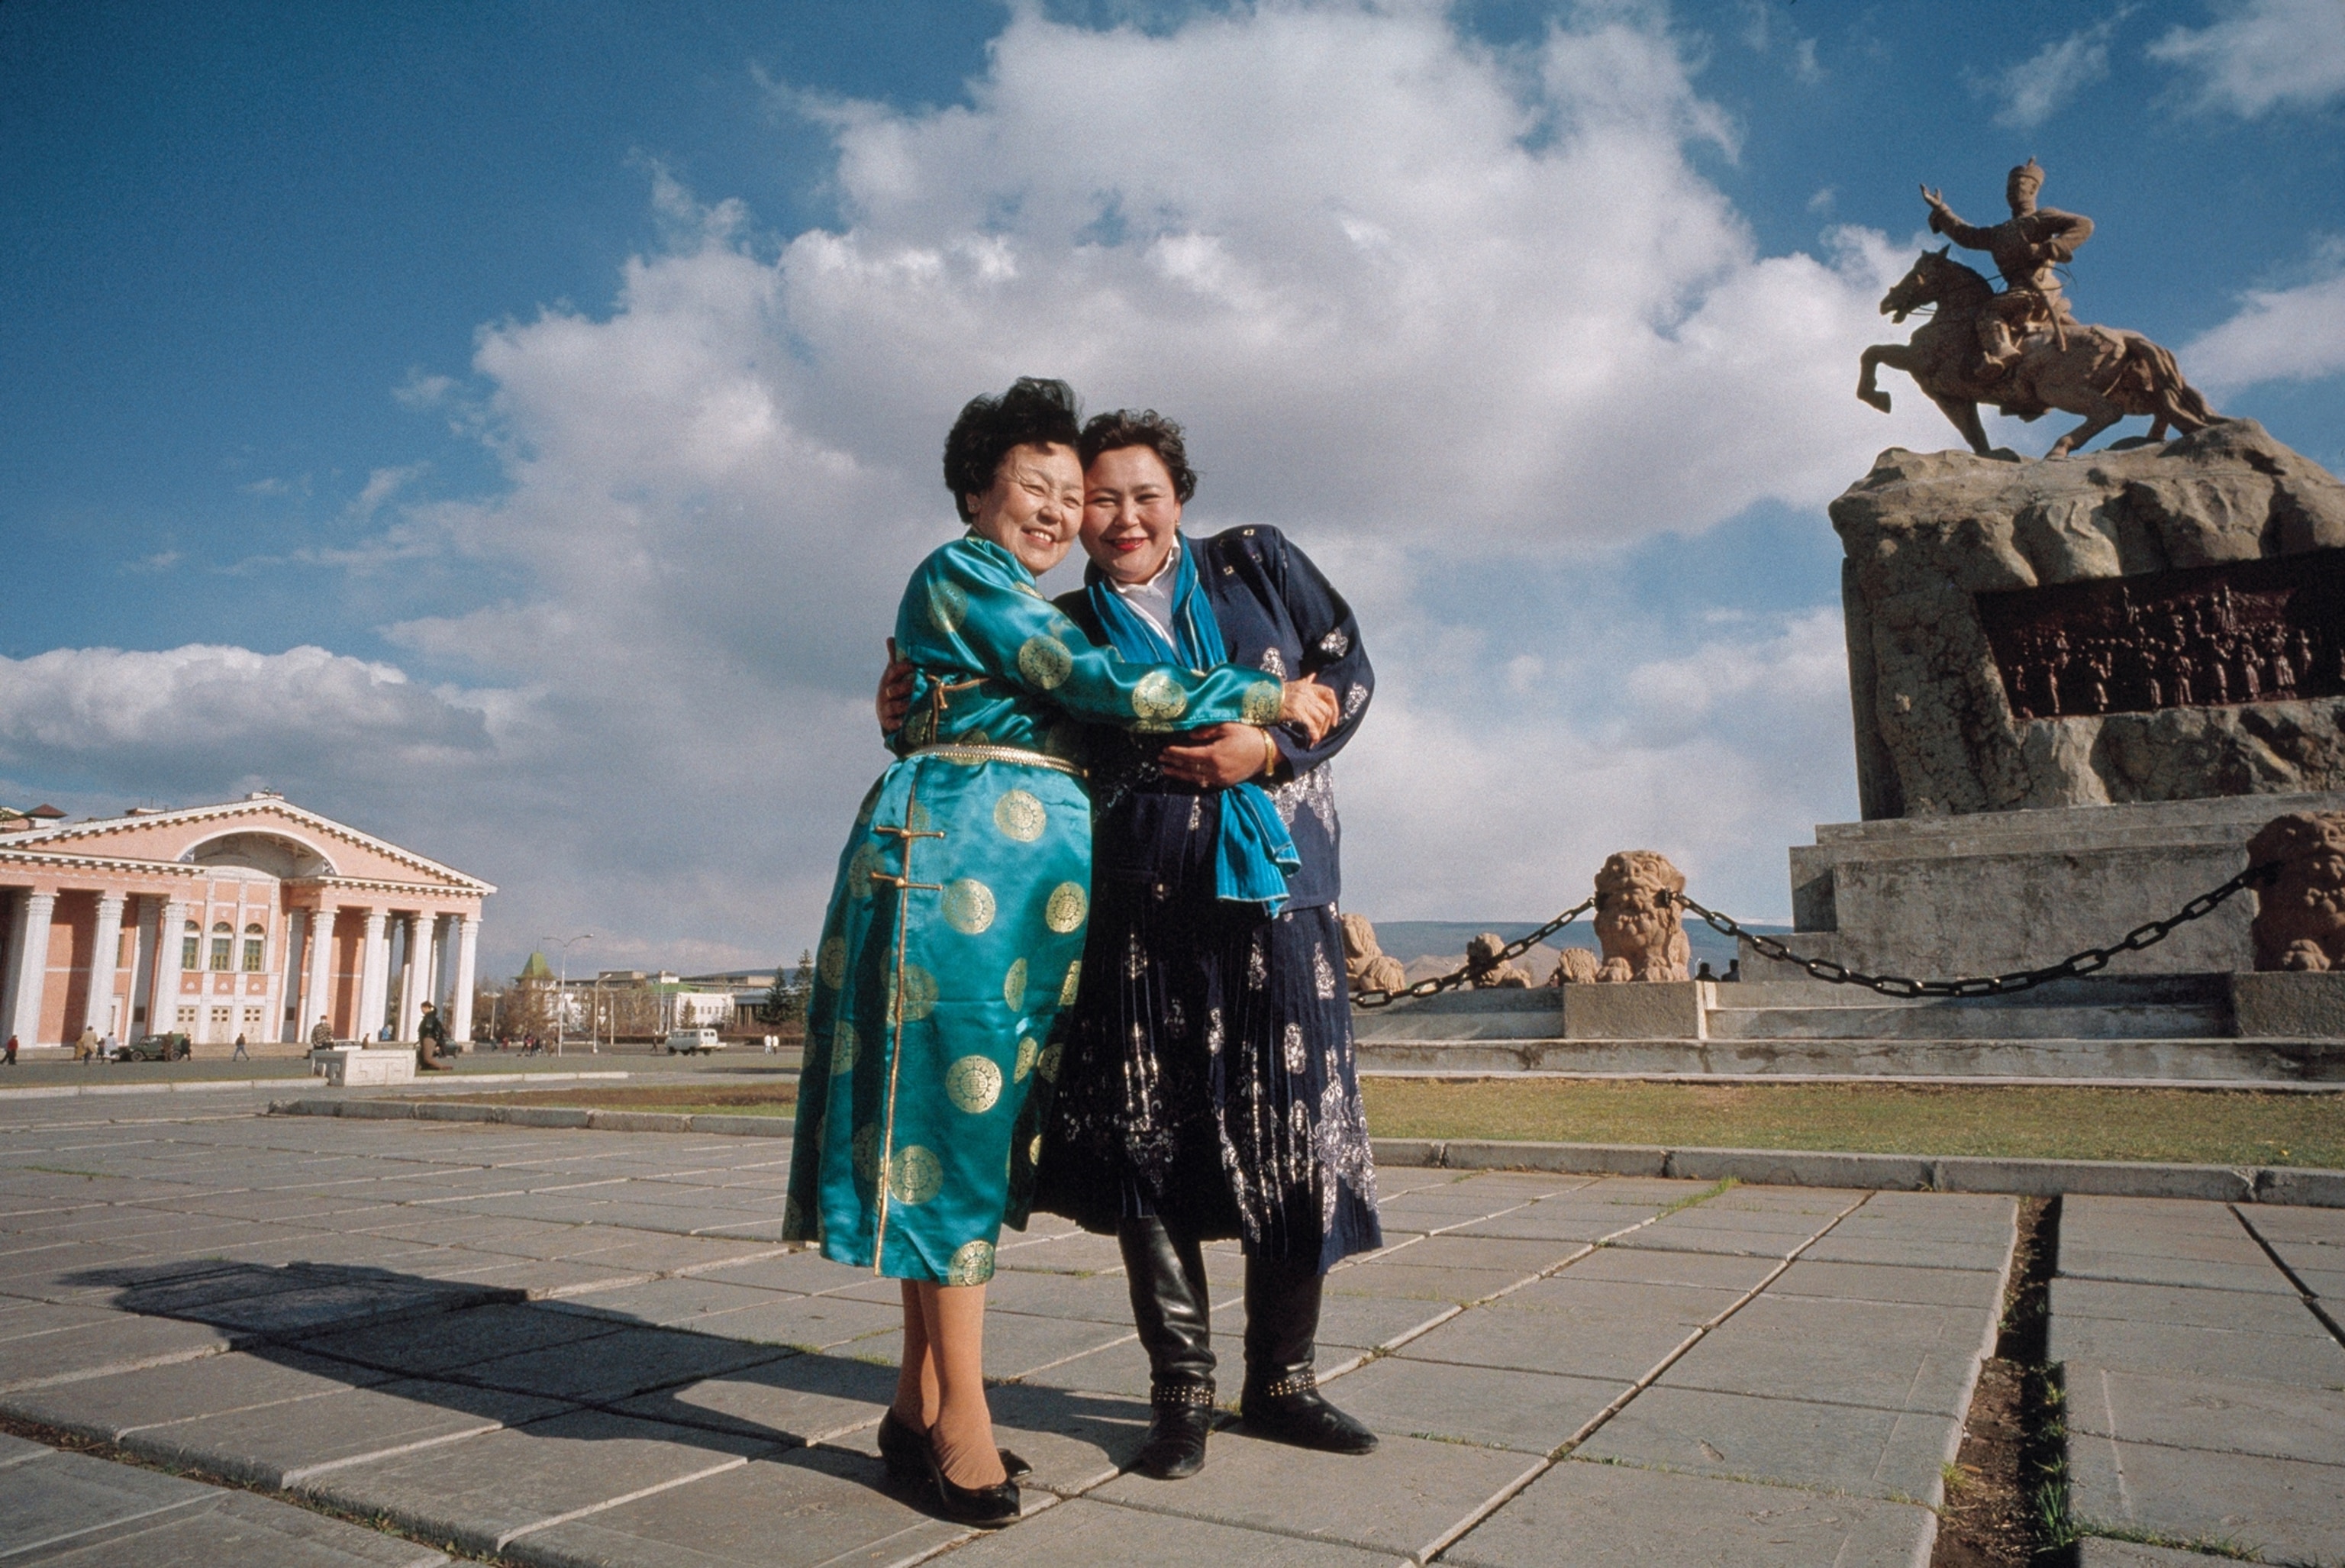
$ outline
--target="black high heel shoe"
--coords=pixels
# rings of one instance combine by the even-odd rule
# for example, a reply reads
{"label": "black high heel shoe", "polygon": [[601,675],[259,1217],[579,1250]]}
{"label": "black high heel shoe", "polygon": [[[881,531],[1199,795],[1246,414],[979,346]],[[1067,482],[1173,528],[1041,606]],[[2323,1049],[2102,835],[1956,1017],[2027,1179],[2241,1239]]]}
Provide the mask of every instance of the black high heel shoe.
{"label": "black high heel shoe", "polygon": [[[926,1437],[898,1420],[891,1407],[883,1417],[877,1432],[877,1444],[889,1478],[901,1485],[923,1484],[929,1480]],[[1010,1450],[996,1450],[1010,1480],[1018,1481],[1031,1473],[1032,1466]]]}
{"label": "black high heel shoe", "polygon": [[953,1483],[944,1473],[931,1438],[924,1446],[928,1471],[934,1486],[942,1512],[953,1522],[982,1528],[999,1528],[1016,1522],[1020,1512],[1020,1489],[1014,1480],[979,1488],[965,1488]]}

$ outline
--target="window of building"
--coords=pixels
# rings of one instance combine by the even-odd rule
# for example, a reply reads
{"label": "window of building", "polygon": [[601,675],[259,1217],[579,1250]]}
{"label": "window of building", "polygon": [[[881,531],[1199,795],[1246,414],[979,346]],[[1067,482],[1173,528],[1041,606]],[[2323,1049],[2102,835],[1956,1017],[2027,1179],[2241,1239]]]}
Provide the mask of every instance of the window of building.
{"label": "window of building", "polygon": [[198,1020],[198,1009],[194,1006],[179,1006],[176,1012],[176,1028],[178,1032],[192,1035]]}
{"label": "window of building", "polygon": [[242,961],[242,968],[245,972],[260,972],[264,966],[265,931],[259,922],[246,925]]}
{"label": "window of building", "polygon": [[209,967],[212,971],[225,972],[231,970],[234,932],[232,925],[224,921],[213,925]]}
{"label": "window of building", "polygon": [[180,967],[184,972],[198,969],[199,962],[200,928],[195,921],[189,921],[185,923],[181,952]]}

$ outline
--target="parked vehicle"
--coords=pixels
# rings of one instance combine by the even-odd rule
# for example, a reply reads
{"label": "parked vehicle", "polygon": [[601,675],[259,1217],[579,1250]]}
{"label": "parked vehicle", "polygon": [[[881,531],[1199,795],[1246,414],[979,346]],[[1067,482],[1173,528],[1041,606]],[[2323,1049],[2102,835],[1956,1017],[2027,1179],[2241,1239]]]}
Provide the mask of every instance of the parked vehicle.
{"label": "parked vehicle", "polygon": [[687,1054],[709,1053],[724,1049],[724,1043],[715,1028],[702,1027],[675,1030],[666,1036],[665,1050],[670,1054]]}
{"label": "parked vehicle", "polygon": [[190,1037],[183,1033],[142,1035],[117,1047],[112,1059],[117,1062],[151,1061],[169,1062],[190,1059],[192,1054]]}

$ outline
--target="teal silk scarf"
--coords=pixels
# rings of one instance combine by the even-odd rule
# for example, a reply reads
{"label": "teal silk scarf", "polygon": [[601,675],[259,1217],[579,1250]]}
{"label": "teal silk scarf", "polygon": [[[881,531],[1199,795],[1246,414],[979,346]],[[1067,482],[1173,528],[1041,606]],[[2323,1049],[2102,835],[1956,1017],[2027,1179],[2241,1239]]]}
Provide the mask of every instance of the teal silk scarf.
{"label": "teal silk scarf", "polygon": [[[1126,660],[1142,663],[1175,662],[1195,669],[1209,669],[1229,661],[1226,646],[1210,600],[1203,590],[1188,540],[1178,542],[1172,618],[1178,646],[1170,646],[1151,621],[1132,609],[1094,566],[1089,574],[1088,596],[1115,650]],[[1287,873],[1300,870],[1300,858],[1288,831],[1265,791],[1249,781],[1223,790],[1220,834],[1216,850],[1215,891],[1219,900],[1259,904],[1266,916],[1277,916],[1288,899]]]}

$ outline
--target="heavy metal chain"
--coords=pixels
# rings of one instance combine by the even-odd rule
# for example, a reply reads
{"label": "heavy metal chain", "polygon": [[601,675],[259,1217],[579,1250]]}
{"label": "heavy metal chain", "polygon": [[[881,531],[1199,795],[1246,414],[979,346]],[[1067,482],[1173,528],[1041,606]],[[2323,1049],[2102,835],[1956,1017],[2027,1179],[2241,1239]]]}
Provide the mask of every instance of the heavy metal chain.
{"label": "heavy metal chain", "polygon": [[2088,948],[2053,965],[1995,975],[1944,980],[1925,980],[1864,973],[1832,961],[1801,955],[1773,938],[1760,934],[1680,893],[1662,895],[1699,916],[1719,932],[1748,942],[1755,951],[1771,959],[1796,965],[1812,976],[1832,983],[1863,986],[1889,996],[1904,998],[2000,996],[2024,992],[2052,982],[2096,972],[2118,954],[2143,950],[2165,939],[2177,928],[2207,916],[2238,892],[2269,882],[2279,870],[2276,864],[2251,867],[2218,887],[2191,900],[2172,916],[2138,926],[2111,946]]}
{"label": "heavy metal chain", "polygon": [[1351,999],[1354,1007],[1366,1009],[1385,1007],[1401,999],[1424,997],[1467,984],[1476,973],[1512,960],[1594,908],[1594,895],[1561,913],[1534,932],[1503,947],[1498,954],[1481,966],[1470,962],[1447,975],[1422,980],[1397,991],[1371,990],[1355,993]]}

